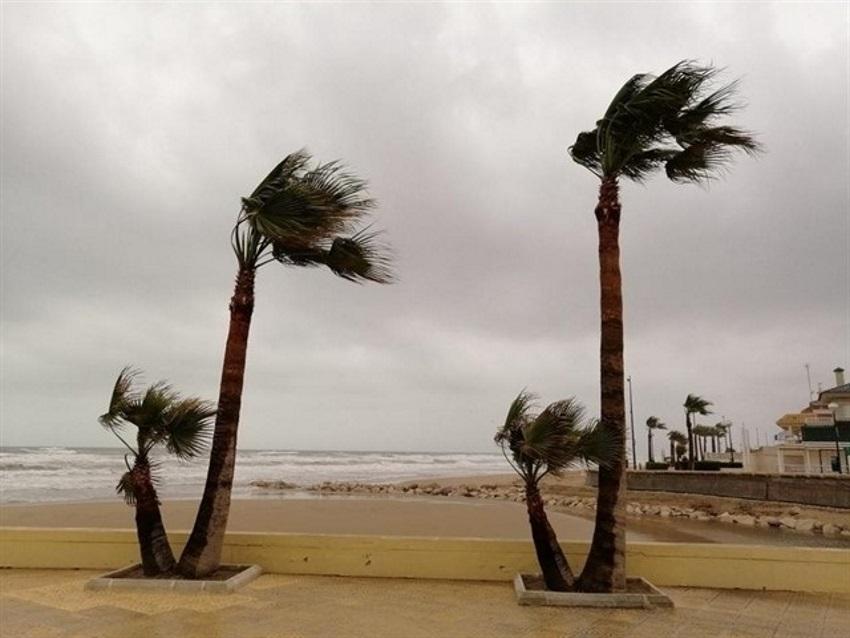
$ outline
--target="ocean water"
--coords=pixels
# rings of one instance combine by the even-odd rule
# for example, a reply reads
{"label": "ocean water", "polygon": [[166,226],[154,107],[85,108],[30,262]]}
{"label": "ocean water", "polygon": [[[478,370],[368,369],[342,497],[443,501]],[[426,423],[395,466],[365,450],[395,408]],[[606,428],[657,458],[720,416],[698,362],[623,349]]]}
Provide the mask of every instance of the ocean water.
{"label": "ocean water", "polygon": [[[261,492],[249,484],[255,480],[282,480],[304,486],[326,481],[393,482],[412,479],[505,473],[511,471],[501,454],[451,453],[350,452],[266,450],[243,450],[238,452],[233,494],[237,497],[262,496]],[[0,504],[104,500],[117,499],[113,487],[126,469],[122,448],[0,447]],[[160,462],[158,490],[162,498],[198,498],[202,492],[206,476],[206,458],[185,463],[164,455],[156,458]]]}

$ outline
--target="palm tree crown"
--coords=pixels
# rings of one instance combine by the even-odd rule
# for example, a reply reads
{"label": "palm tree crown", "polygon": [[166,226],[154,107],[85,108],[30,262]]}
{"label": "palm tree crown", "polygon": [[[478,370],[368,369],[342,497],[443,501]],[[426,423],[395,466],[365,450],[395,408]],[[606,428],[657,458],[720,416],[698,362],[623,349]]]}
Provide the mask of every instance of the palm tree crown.
{"label": "palm tree crown", "polygon": [[255,269],[273,261],[292,266],[326,266],[338,276],[353,281],[368,280],[387,284],[392,280],[388,251],[377,240],[379,233],[358,226],[375,206],[375,201],[366,195],[366,182],[347,172],[338,161],[310,166],[311,156],[301,149],[283,159],[248,197],[242,199],[242,206],[231,235],[232,247],[242,268]]}
{"label": "palm tree crown", "polygon": [[580,133],[570,151],[573,159],[602,179],[622,176],[640,182],[663,166],[668,178],[675,182],[702,182],[714,177],[730,158],[735,149],[753,155],[761,150],[752,133],[737,127],[718,124],[721,118],[732,113],[741,106],[735,99],[737,81],[712,90],[710,85],[719,71],[711,66],[701,67],[690,61],[681,61],[657,77],[647,74],[636,74],[622,86],[593,130]]}
{"label": "palm tree crown", "polygon": [[713,405],[713,403],[693,394],[689,394],[686,399],[683,406],[688,414],[708,415],[713,413],[708,408]]}
{"label": "palm tree crown", "polygon": [[539,414],[533,414],[536,396],[523,390],[511,404],[504,424],[497,432],[495,438],[512,467],[527,483],[536,484],[547,474],[556,474],[581,461],[606,465],[610,460],[614,447],[606,432],[595,423],[585,421],[583,406],[573,398],[554,402]]}
{"label": "palm tree crown", "polygon": [[[135,462],[148,464],[149,453],[157,446],[164,446],[168,452],[183,460],[187,460],[197,456],[204,451],[209,440],[212,417],[217,413],[214,404],[195,397],[182,397],[163,381],[155,383],[143,391],[134,389],[133,385],[140,372],[126,366],[120,373],[115,383],[107,412],[99,418],[99,422],[116,436],[128,450]],[[120,479],[116,489],[131,505],[135,498],[130,477],[131,467],[127,461],[128,472]],[[136,427],[135,445],[127,441],[121,433],[127,425]]]}
{"label": "palm tree crown", "polygon": [[650,430],[661,429],[667,429],[667,426],[656,417],[652,416],[646,420],[646,425]]}

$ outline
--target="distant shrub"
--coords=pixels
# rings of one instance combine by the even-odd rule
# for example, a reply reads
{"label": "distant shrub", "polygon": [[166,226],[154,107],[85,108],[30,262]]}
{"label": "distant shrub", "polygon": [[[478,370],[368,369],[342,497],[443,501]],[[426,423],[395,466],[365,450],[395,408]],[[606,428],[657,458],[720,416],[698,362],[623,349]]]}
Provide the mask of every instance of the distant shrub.
{"label": "distant shrub", "polygon": [[647,462],[645,466],[645,470],[667,470],[669,466],[667,463],[659,462]]}
{"label": "distant shrub", "polygon": [[743,462],[730,462],[720,462],[720,468],[743,469]]}

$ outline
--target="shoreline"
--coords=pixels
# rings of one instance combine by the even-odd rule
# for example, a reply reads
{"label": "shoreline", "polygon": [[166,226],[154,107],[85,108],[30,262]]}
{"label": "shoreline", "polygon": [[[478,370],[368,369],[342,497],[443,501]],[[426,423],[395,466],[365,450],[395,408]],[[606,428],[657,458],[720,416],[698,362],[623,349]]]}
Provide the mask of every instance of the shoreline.
{"label": "shoreline", "polygon": [[[513,473],[406,480],[396,483],[327,482],[310,486],[297,486],[277,481],[256,481],[251,494],[234,496],[228,529],[234,531],[415,536],[466,537],[528,539],[530,535],[521,484]],[[636,541],[689,542],[834,547],[850,549],[850,512],[717,497],[653,492],[627,492],[627,527],[629,538]],[[118,500],[0,504],[0,527],[34,527],[133,528],[133,509]],[[541,487],[553,527],[561,540],[588,540],[592,533],[596,490],[585,486],[583,472],[571,472],[555,479],[546,478]],[[169,531],[189,530],[194,520],[198,498],[164,498],[162,512]],[[800,530],[790,527],[800,522]]]}

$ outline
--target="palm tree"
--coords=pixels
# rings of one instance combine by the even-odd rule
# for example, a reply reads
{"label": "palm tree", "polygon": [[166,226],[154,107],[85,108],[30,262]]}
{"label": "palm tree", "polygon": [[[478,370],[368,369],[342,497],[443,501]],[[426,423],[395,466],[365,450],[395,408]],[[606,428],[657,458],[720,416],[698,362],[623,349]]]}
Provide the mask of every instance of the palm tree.
{"label": "palm tree", "polygon": [[646,420],[646,424],[648,432],[648,459],[650,463],[654,462],[653,443],[652,444],[653,436],[653,430],[659,429],[667,429],[665,424],[656,417],[651,416]]}
{"label": "palm tree", "polygon": [[693,470],[695,461],[695,443],[693,429],[694,425],[691,418],[691,414],[708,415],[713,413],[708,409],[713,403],[695,395],[689,393],[683,406],[685,410],[687,431],[688,435],[688,459],[689,469]]}
{"label": "palm tree", "polygon": [[670,458],[674,466],[678,463],[681,451],[684,450],[684,445],[687,441],[687,437],[679,431],[668,431],[668,437],[670,444]]}
{"label": "palm tree", "polygon": [[538,415],[532,414],[536,397],[523,390],[511,404],[504,424],[497,432],[495,438],[509,464],[524,481],[528,516],[537,557],[547,589],[554,591],[569,591],[575,588],[575,577],[559,544],[555,533],[548,520],[539,488],[540,482],[545,475],[557,475],[565,469],[581,461],[605,465],[610,459],[613,447],[606,433],[594,423],[584,423],[584,408],[573,398],[552,403]]}
{"label": "palm tree", "polygon": [[[202,452],[208,443],[212,417],[217,413],[214,404],[195,397],[183,398],[163,381],[153,384],[143,392],[134,389],[133,384],[139,373],[126,366],[120,373],[115,383],[107,412],[99,418],[100,423],[115,435],[128,450],[124,460],[128,470],[117,483],[116,490],[128,504],[135,506],[135,517],[143,571],[148,576],[171,573],[175,566],[175,560],[163,524],[155,485],[157,464],[151,459],[151,451],[158,446],[163,447],[170,453],[183,460],[194,458]],[[122,434],[126,426],[135,426],[135,445],[127,441]]]}
{"label": "palm tree", "polygon": [[216,419],[207,480],[195,524],[179,564],[179,573],[190,578],[202,577],[218,569],[229,510],[249,330],[254,304],[254,283],[257,270],[270,263],[304,267],[327,266],[334,274],[351,281],[391,282],[390,260],[377,240],[377,233],[361,226],[376,202],[367,195],[365,182],[349,173],[337,162],[312,165],[310,154],[302,150],[288,156],[244,199],[231,233],[231,243],[238,265],[235,288],[230,304],[230,325],[225,350],[219,397],[219,411]]}
{"label": "palm tree", "polygon": [[619,455],[609,469],[600,470],[595,527],[589,558],[580,578],[585,589],[597,591],[622,590],[625,586],[625,528],[624,483],[626,462],[623,363],[623,324],[622,289],[619,254],[619,227],[621,211],[618,192],[620,177],[641,182],[663,166],[669,179],[675,182],[703,182],[717,175],[736,149],[752,154],[760,148],[751,134],[737,127],[719,124],[718,120],[736,110],[734,83],[712,90],[711,85],[717,74],[716,69],[682,61],[655,78],[647,74],[635,75],[623,85],[593,130],[580,133],[570,150],[573,159],[593,173],[601,182],[595,213],[599,239],[601,330],[600,361],[601,423],[619,443]]}
{"label": "palm tree", "polygon": [[708,442],[716,433],[713,426],[698,425],[694,425],[692,429],[693,435],[696,437],[700,460],[705,460],[705,457],[708,451]]}

